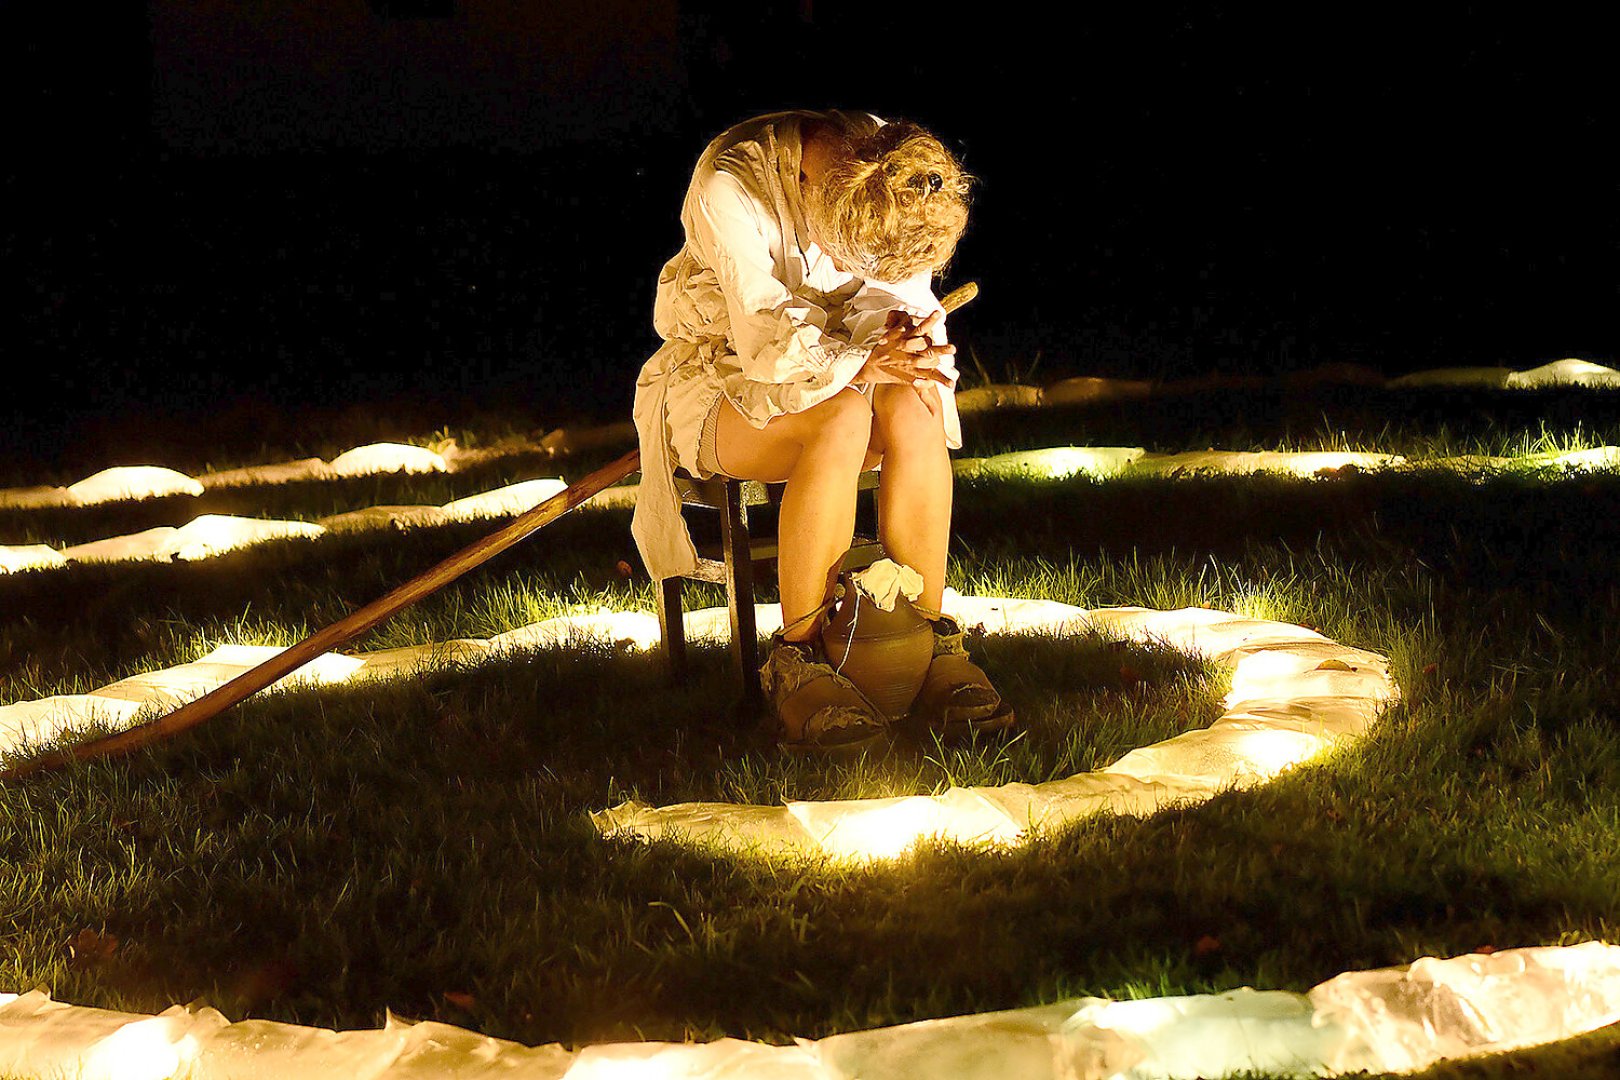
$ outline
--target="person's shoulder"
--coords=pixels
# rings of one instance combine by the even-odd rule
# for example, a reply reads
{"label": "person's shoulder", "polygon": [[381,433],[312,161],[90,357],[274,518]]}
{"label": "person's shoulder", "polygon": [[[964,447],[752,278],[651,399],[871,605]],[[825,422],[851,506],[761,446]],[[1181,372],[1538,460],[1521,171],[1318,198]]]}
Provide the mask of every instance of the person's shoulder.
{"label": "person's shoulder", "polygon": [[760,115],[735,124],[713,139],[700,159],[697,172],[699,183],[707,187],[706,178],[715,173],[727,174],[735,178],[750,195],[764,198],[769,189],[767,176],[777,168],[776,154],[782,125],[799,120],[800,114],[791,111]]}
{"label": "person's shoulder", "polygon": [[823,111],[804,109],[790,109],[761,114],[735,123],[720,135],[716,141],[732,142],[762,139],[767,128],[772,128],[788,124],[796,124],[808,119],[813,119],[827,115]]}
{"label": "person's shoulder", "polygon": [[773,141],[777,125],[788,119],[789,113],[771,113],[744,120],[730,126],[710,141],[703,157],[710,160],[717,160],[723,157],[750,157],[764,154],[769,143]]}
{"label": "person's shoulder", "polygon": [[796,138],[800,125],[808,121],[826,117],[827,113],[814,110],[797,109],[761,114],[736,123],[712,139],[701,156],[694,174],[693,187],[694,191],[714,191],[717,174],[734,178],[744,194],[756,202],[770,204],[771,177],[777,172],[779,148],[790,132]]}

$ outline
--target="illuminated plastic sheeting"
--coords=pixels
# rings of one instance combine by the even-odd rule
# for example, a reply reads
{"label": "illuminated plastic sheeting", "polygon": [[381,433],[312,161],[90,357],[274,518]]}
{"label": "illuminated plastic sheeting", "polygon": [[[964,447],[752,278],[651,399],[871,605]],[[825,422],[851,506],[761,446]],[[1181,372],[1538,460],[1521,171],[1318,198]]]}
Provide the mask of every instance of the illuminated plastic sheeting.
{"label": "illuminated plastic sheeting", "polygon": [[[214,689],[282,651],[279,647],[236,645],[222,645],[196,661],[131,676],[84,694],[55,696],[0,705],[0,753],[23,752],[64,736],[101,729],[119,729],[132,725],[142,716],[172,709]],[[276,688],[304,684],[327,684],[345,681],[365,666],[365,659],[328,652],[276,684]]]}
{"label": "illuminated plastic sheeting", "polygon": [[409,528],[521,514],[563,490],[567,485],[559,478],[525,481],[455,501],[442,506],[378,506],[326,517],[315,523],[204,515],[179,528],[162,526],[137,533],[74,545],[59,551],[44,545],[0,549],[0,574],[27,569],[59,568],[73,562],[99,562],[197,560],[267,542],[383,528]]}
{"label": "illuminated plastic sheeting", "polygon": [[1554,450],[1513,455],[1458,455],[1409,461],[1409,465],[1419,468],[1443,469],[1464,473],[1528,472],[1546,469],[1560,469],[1570,471],[1587,471],[1620,468],[1620,446],[1599,446],[1579,450],[1565,451]]}
{"label": "illuminated plastic sheeting", "polygon": [[986,384],[955,393],[955,404],[960,414],[965,415],[1001,408],[1025,409],[1038,407],[1043,404],[1047,392],[1041,387],[1015,383]]}
{"label": "illuminated plastic sheeting", "polygon": [[[1464,455],[1414,460],[1400,455],[1353,451],[1270,451],[1248,452],[1213,450],[1174,454],[1150,453],[1138,447],[1059,447],[1014,452],[982,458],[957,458],[952,462],[957,476],[965,477],[1063,479],[1082,473],[1101,479],[1124,476],[1239,475],[1267,473],[1308,478],[1337,476],[1345,473],[1402,467],[1452,469],[1467,472],[1553,467],[1594,470],[1620,468],[1620,447],[1603,446],[1575,451],[1559,451],[1513,456]],[[582,505],[597,508],[632,508],[640,486],[628,483],[603,490]]]}
{"label": "illuminated plastic sheeting", "polygon": [[0,489],[0,509],[34,509],[72,505],[66,487],[41,486]]}
{"label": "illuminated plastic sheeting", "polygon": [[[84,694],[61,695],[0,705],[0,753],[23,752],[51,739],[104,728],[121,728],[136,721],[138,712],[172,709],[221,685],[279,652],[277,647],[224,644],[196,661],[138,674]],[[349,655],[327,653],[274,685],[278,687],[304,682],[327,684],[360,679],[394,678],[444,666],[475,664],[511,650],[570,647],[587,644],[644,651],[658,646],[658,621],[649,613],[618,611],[597,607],[573,614],[554,617],[486,639],[467,638]],[[692,641],[729,638],[724,608],[689,613]],[[780,626],[779,607],[760,608],[761,631],[768,633]]]}
{"label": "illuminated plastic sheeting", "polygon": [[1265,472],[1307,477],[1331,475],[1346,468],[1364,470],[1405,464],[1407,460],[1399,455],[1343,451],[1238,451],[1216,450],[1175,453],[1150,453],[1139,447],[1058,447],[996,455],[991,457],[958,459],[955,464],[957,475],[973,477],[1062,479],[1082,473],[1099,478],[1139,475],[1178,475],[1202,473],[1244,475]]}
{"label": "illuminated plastic sheeting", "polygon": [[1540,388],[1562,386],[1585,387],[1620,387],[1620,372],[1615,369],[1576,358],[1566,358],[1529,370],[1510,373],[1506,378],[1505,385],[1512,389]]}
{"label": "illuminated plastic sheeting", "polygon": [[901,855],[923,837],[947,837],[967,844],[1010,844],[1022,838],[1030,827],[1030,821],[1008,814],[1004,805],[986,797],[979,789],[954,787],[937,796],[920,795],[837,801],[792,801],[786,807],[812,843],[804,847],[834,856],[852,858],[886,858]]}
{"label": "illuminated plastic sheeting", "polygon": [[319,525],[333,533],[345,533],[366,532],[387,528],[405,529],[437,526],[449,523],[450,519],[441,507],[425,505],[379,505],[320,518]]}
{"label": "illuminated plastic sheeting", "polygon": [[374,679],[392,678],[447,666],[476,664],[488,659],[492,651],[491,641],[483,639],[452,639],[454,640],[356,654],[353,658],[361,662],[355,673],[359,677]]}
{"label": "illuminated plastic sheeting", "polygon": [[1319,1072],[1322,1061],[1341,1051],[1350,1034],[1345,1029],[1320,1023],[1308,999],[1300,994],[1243,988],[1225,993],[1119,1001],[1095,1000],[1084,1002],[1066,1022],[1060,1036],[1069,1057],[1081,1075],[1139,1079],[1217,1076],[1236,1070],[1291,1074]]}
{"label": "illuminated plastic sheeting", "polygon": [[331,462],[330,467],[335,475],[347,477],[391,472],[420,473],[447,472],[450,467],[441,455],[427,448],[405,444],[384,442],[357,447],[340,455]]}
{"label": "illuminated plastic sheeting", "polygon": [[1536,947],[1417,961],[1407,967],[1346,972],[1301,994],[1243,988],[1216,994],[1125,1000],[1076,998],[1028,1008],[934,1019],[777,1046],[729,1038],[707,1043],[632,1042],[590,1045],[572,1053],[554,1044],[532,1048],[433,1022],[412,1024],[390,1015],[383,1029],[344,1032],[257,1020],[232,1023],[212,1008],[175,1006],[154,1017],[56,1003],[43,991],[0,996],[0,1074],[34,1078],[69,1076],[150,1080],[182,1074],[195,1080],[295,1076],[309,1080],[414,1080],[428,1077],[596,1080],[910,1080],[925,1076],[964,1080],[1186,1080],[1249,1071],[1316,1074],[1421,1069],[1448,1060],[1548,1043],[1591,1032],[1620,1020],[1620,946],[1591,942],[1566,947]]}
{"label": "illuminated plastic sheeting", "polygon": [[65,563],[72,562],[90,563],[101,562],[146,561],[160,558],[159,554],[178,532],[177,528],[170,526],[160,526],[134,533],[73,545],[63,549],[62,554]]}
{"label": "illuminated plastic sheeting", "polygon": [[71,486],[0,489],[0,508],[25,509],[89,505],[175,495],[201,495],[206,489],[256,485],[269,485],[401,471],[415,473],[448,471],[452,466],[444,456],[424,448],[393,443],[380,443],[354,448],[328,463],[317,457],[227,470],[192,477],[172,469],[156,466],[123,466],[106,469]]}
{"label": "illuminated plastic sheeting", "polygon": [[1089,612],[1073,605],[1044,599],[965,595],[947,587],[944,602],[963,628],[992,634],[1025,632],[1059,636],[1080,632],[1086,628]]}
{"label": "illuminated plastic sheeting", "polygon": [[133,534],[67,547],[61,553],[64,562],[114,562],[131,561],[198,560],[266,542],[297,538],[312,539],[324,535],[327,529],[315,523],[244,518],[224,515],[203,515],[180,527],[158,527]]}
{"label": "illuminated plastic sheeting", "polygon": [[[551,478],[522,482],[439,506],[421,505],[375,506],[322,518],[317,523],[265,522],[209,515],[180,530],[166,527],[75,545],[57,552],[43,544],[0,548],[0,575],[27,569],[56,569],[73,562],[103,562],[201,558],[255,544],[295,536],[314,536],[316,526],[337,534],[389,528],[405,529],[521,514],[565,489],[564,480]],[[1349,467],[1358,470],[1401,465],[1420,465],[1474,472],[1556,468],[1583,470],[1620,468],[1620,447],[1603,446],[1573,451],[1552,451],[1516,456],[1466,455],[1415,462],[1393,455],[1350,452],[1250,452],[1210,451],[1154,455],[1132,447],[1063,447],[957,460],[957,473],[964,476],[1064,478],[1083,472],[1100,478],[1123,475],[1178,475],[1276,473],[1306,477],[1334,475]],[[639,485],[631,484],[605,489],[582,505],[592,509],[633,507]],[[188,528],[192,533],[175,539]]]}
{"label": "illuminated plastic sheeting", "polygon": [[1396,389],[1423,388],[1534,389],[1562,386],[1602,388],[1620,386],[1620,371],[1577,358],[1567,358],[1520,372],[1506,367],[1459,367],[1432,369],[1411,373],[1392,380],[1387,385]]}
{"label": "illuminated plastic sheeting", "polygon": [[[1075,634],[1091,629],[1203,653],[1235,665],[1226,713],[1201,740],[1183,736],[1128,755],[1109,769],[1046,784],[956,789],[937,796],[761,808],[698,803],[657,809],[631,803],[594,815],[599,828],[619,835],[676,835],[850,855],[895,853],[922,836],[942,835],[968,842],[1004,842],[1039,826],[1110,808],[1137,814],[1184,799],[1206,797],[1223,782],[1248,782],[1267,777],[1338,739],[1361,732],[1396,694],[1378,654],[1342,647],[1305,628],[1197,608],[1171,612],[1124,608],[1089,611],[1049,600],[964,596],[948,589],[945,606],[965,625],[993,633]],[[0,753],[49,737],[132,720],[126,703],[169,709],[208,692],[277,652],[273,647],[228,645],[193,662],[137,675],[90,692],[0,706]],[[594,645],[643,651],[659,645],[658,621],[651,613],[597,608],[545,620],[486,639],[465,639],[345,656],[331,653],[291,676],[293,681],[340,682],[356,677],[386,678],[445,664],[474,664],[502,651]],[[684,615],[690,641],[728,641],[730,617],[724,608],[710,608]],[[767,635],[781,626],[777,604],[756,606],[757,629]]]}
{"label": "illuminated plastic sheeting", "polygon": [[657,617],[644,612],[625,612],[598,609],[586,613],[557,617],[502,633],[489,640],[498,649],[523,649],[564,648],[584,643],[604,644],[642,650],[651,648],[658,643],[660,636]]}
{"label": "illuminated plastic sheeting", "polygon": [[138,500],[175,495],[197,496],[203,493],[202,485],[189,476],[170,469],[154,466],[126,466],[106,469],[66,488],[72,504],[85,506],[116,501]]}
{"label": "illuminated plastic sheeting", "polygon": [[1587,449],[1559,453],[1554,456],[1552,463],[1568,468],[1586,470],[1609,469],[1620,469],[1620,447],[1610,446],[1600,446]]}
{"label": "illuminated plastic sheeting", "polygon": [[[439,452],[408,444],[380,443],[352,449],[330,463],[314,458],[229,469],[192,478],[157,466],[121,467],[104,471],[81,483],[99,489],[110,474],[127,473],[132,478],[143,469],[167,475],[171,484],[190,480],[205,488],[284,483],[383,472],[453,472],[461,462],[480,463],[511,454],[560,453],[634,439],[634,429],[622,423],[567,431],[561,429],[536,442],[509,440],[490,450],[462,451],[452,445]],[[1418,371],[1387,381],[1390,388],[1460,387],[1497,389],[1555,386],[1605,387],[1620,386],[1620,371],[1577,358],[1568,358],[1522,372],[1504,367],[1455,367]],[[1063,380],[1045,388],[1016,384],[995,385],[957,392],[958,406],[963,413],[997,407],[1031,408],[1110,396],[1142,397],[1153,389],[1147,382],[1081,377]],[[0,490],[0,508],[27,508],[81,504],[65,487],[35,486]],[[134,483],[130,494],[109,496],[116,499],[152,497],[150,488]],[[601,505],[622,505],[623,493],[604,497]],[[199,493],[184,486],[160,493]],[[109,498],[97,492],[95,502]]]}
{"label": "illuminated plastic sheeting", "polygon": [[[45,992],[37,990],[18,996],[0,994],[0,1075],[20,1077],[81,1077],[85,1080],[162,1080],[177,1073],[184,1065],[174,1047],[176,1040],[144,1038],[162,1018],[56,1003]],[[126,1048],[123,1062],[108,1062],[108,1046]],[[144,1044],[139,1049],[130,1045],[131,1041]],[[127,1031],[135,1031],[134,1038],[122,1034]]]}
{"label": "illuminated plastic sheeting", "polygon": [[339,474],[322,458],[307,458],[291,461],[258,465],[201,474],[195,478],[206,490],[246,486],[272,485],[333,479]]}
{"label": "illuminated plastic sheeting", "polygon": [[312,539],[323,535],[326,531],[316,523],[251,519],[222,515],[203,515],[178,529],[171,543],[161,555],[185,561],[204,559],[264,542],[297,538]]}
{"label": "illuminated plastic sheeting", "polygon": [[600,491],[581,504],[584,508],[605,509],[629,509],[634,507],[639,493],[639,483],[632,483],[613,486]]}
{"label": "illuminated plastic sheeting", "polygon": [[1326,475],[1347,468],[1363,470],[1402,464],[1407,460],[1399,455],[1376,453],[1341,451],[1304,452],[1258,451],[1250,452],[1211,450],[1166,454],[1148,454],[1133,462],[1128,470],[1130,474],[1182,474],[1206,472],[1228,475],[1244,475],[1265,472],[1302,476]]}
{"label": "illuminated plastic sheeting", "polygon": [[568,1080],[746,1080],[755,1076],[775,1080],[831,1080],[836,1075],[823,1067],[813,1043],[801,1043],[784,1047],[733,1039],[723,1039],[704,1044],[655,1042],[603,1044],[581,1048],[567,1075]]}
{"label": "illuminated plastic sheeting", "polygon": [[89,695],[59,695],[41,699],[22,701],[0,707],[0,752],[12,752],[37,747],[66,735],[99,728],[116,729],[129,726],[144,706],[142,702]]}
{"label": "illuminated plastic sheeting", "polygon": [[1392,389],[1419,389],[1460,387],[1474,389],[1500,389],[1506,387],[1508,378],[1515,373],[1513,369],[1505,367],[1477,366],[1473,367],[1451,367],[1421,370],[1392,379],[1386,385]]}
{"label": "illuminated plastic sheeting", "polygon": [[961,476],[998,478],[1031,476],[1040,478],[1061,479],[1081,473],[1100,477],[1118,475],[1147,453],[1142,447],[1075,447],[1071,446],[1005,453],[988,457],[957,459],[954,463],[956,473]]}
{"label": "illuminated plastic sheeting", "polygon": [[1232,684],[1222,716],[1209,726],[1129,752],[1105,768],[1052,782],[951,788],[940,794],[858,800],[790,802],[785,808],[699,803],[654,807],[632,801],[591,815],[603,835],[622,838],[670,838],[722,849],[811,853],[858,859],[892,858],[926,837],[962,843],[1001,845],[1022,842],[1037,832],[1102,811],[1139,814],[1260,783],[1364,731],[1398,695],[1384,657],[1370,651],[1343,646],[1305,627],[1200,608],[1165,611],[1129,607],[1091,611],[1053,601],[963,596],[948,592],[944,607],[964,625],[993,633],[1038,633],[1060,637],[1091,631],[1143,642],[1156,642],[1232,666]]}
{"label": "illuminated plastic sheeting", "polygon": [[1077,376],[1060,380],[1045,387],[1041,400],[1043,404],[1060,406],[1090,403],[1107,399],[1131,399],[1148,397],[1153,391],[1154,383],[1144,380],[1131,380],[1090,376]]}
{"label": "illuminated plastic sheeting", "polygon": [[46,545],[28,545],[10,546],[0,545],[0,573],[12,573],[26,570],[55,568],[65,565],[67,560],[59,551]]}
{"label": "illuminated plastic sheeting", "polygon": [[232,1023],[214,1008],[175,1006],[154,1017],[60,1004],[40,990],[19,996],[0,994],[0,1074],[21,1077],[82,1077],[88,1080],[161,1080],[182,1075],[198,1080],[287,1077],[346,1080],[422,1080],[443,1075],[464,1078],[501,1077],[552,1080],[562,1077],[576,1056],[556,1046],[529,1048],[436,1022],[412,1024],[389,1015],[384,1028],[343,1032],[260,1020]]}
{"label": "illuminated plastic sheeting", "polygon": [[[207,692],[284,651],[281,647],[228,644],[217,647],[198,660],[186,664],[130,676],[95,691],[93,696],[163,706],[177,706]],[[327,652],[305,664],[276,685],[328,684],[342,682],[364,665],[363,658]]]}
{"label": "illuminated plastic sheeting", "polygon": [[442,506],[414,505],[377,506],[321,518],[319,524],[334,532],[350,532],[392,527],[405,529],[520,515],[566,489],[567,483],[559,478],[543,478],[524,481],[450,502]]}
{"label": "illuminated plastic sheeting", "polygon": [[1035,1007],[925,1020],[912,1023],[831,1036],[811,1044],[825,1067],[825,1077],[870,1080],[918,1080],[947,1077],[958,1080],[1092,1080],[1103,1075],[1094,1069],[1076,1068],[1078,1055],[1073,1052],[1064,1028],[1089,999],[1075,998]]}
{"label": "illuminated plastic sheeting", "polygon": [[1441,1060],[1525,1048],[1620,1022],[1620,946],[1589,942],[1573,946],[1520,948],[1444,959],[1423,958],[1406,967],[1341,974],[1313,988],[1307,995],[1321,1021],[1342,1028],[1352,1036],[1323,1061],[1333,1070],[1405,1071],[1426,1068]]}
{"label": "illuminated plastic sheeting", "polygon": [[176,495],[196,496],[202,493],[202,487],[196,480],[176,471],[156,466],[127,466],[107,469],[68,487],[46,486],[0,489],[0,509],[32,509],[97,505],[111,501],[134,500]]}
{"label": "illuminated plastic sheeting", "polygon": [[560,478],[544,478],[524,481],[491,491],[446,503],[441,509],[452,521],[467,521],[520,515],[560,493],[569,486]]}

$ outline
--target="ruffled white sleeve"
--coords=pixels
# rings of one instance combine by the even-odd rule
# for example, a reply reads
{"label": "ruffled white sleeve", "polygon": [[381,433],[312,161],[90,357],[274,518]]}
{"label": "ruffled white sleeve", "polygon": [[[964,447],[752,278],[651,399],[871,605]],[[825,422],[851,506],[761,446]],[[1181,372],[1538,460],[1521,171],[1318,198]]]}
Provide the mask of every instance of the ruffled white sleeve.
{"label": "ruffled white sleeve", "polygon": [[827,312],[806,298],[795,296],[777,276],[772,247],[782,245],[776,222],[732,174],[715,170],[694,183],[684,215],[688,246],[716,274],[727,307],[733,347],[744,378],[732,401],[750,422],[760,428],[773,416],[802,411],[834,395],[854,378],[870,354],[871,342],[858,344],[827,328]]}

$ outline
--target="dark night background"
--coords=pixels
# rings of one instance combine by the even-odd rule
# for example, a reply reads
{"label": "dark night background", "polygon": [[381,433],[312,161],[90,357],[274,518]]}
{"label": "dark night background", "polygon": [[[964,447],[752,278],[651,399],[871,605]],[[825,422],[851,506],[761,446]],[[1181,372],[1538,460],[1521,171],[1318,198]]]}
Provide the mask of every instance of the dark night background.
{"label": "dark night background", "polygon": [[1092,374],[1161,378],[1212,372],[1280,373],[1331,361],[1367,364],[1389,373],[1449,365],[1533,366],[1569,354],[1612,364],[1617,356],[1615,101],[1610,43],[1594,22],[1546,7],[1202,6],[981,6],[963,22],[934,17],[926,6],[835,3],[523,2],[484,0],[163,0],[103,6],[0,3],[6,110],[4,254],[15,275],[0,348],[9,376],[7,435],[39,441],[128,410],[171,414],[257,402],[276,408],[441,405],[447,422],[476,408],[520,405],[542,417],[627,415],[634,372],[654,345],[649,316],[656,268],[680,243],[677,212],[691,164],[708,137],[737,118],[793,105],[862,107],[934,126],[983,180],[973,222],[947,283],[976,278],[985,292],[955,330],[993,373]]}

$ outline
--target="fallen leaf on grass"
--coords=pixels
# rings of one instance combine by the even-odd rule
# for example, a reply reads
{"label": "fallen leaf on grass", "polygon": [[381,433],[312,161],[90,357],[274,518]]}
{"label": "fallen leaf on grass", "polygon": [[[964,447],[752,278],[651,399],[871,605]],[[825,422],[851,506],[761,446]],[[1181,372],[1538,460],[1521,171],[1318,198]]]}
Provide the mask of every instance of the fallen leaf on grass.
{"label": "fallen leaf on grass", "polygon": [[457,991],[448,991],[441,994],[445,1002],[455,1008],[464,1012],[472,1012],[476,1006],[476,999],[471,993]]}
{"label": "fallen leaf on grass", "polygon": [[1209,955],[1220,950],[1222,946],[1219,939],[1211,935],[1206,934],[1198,939],[1193,948],[1194,955],[1200,957]]}

